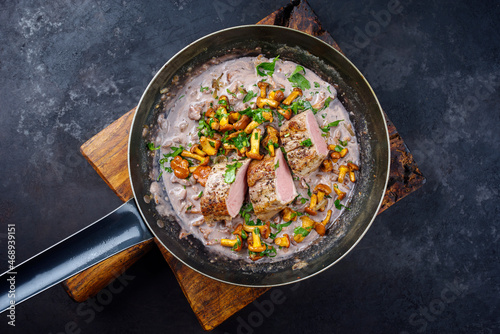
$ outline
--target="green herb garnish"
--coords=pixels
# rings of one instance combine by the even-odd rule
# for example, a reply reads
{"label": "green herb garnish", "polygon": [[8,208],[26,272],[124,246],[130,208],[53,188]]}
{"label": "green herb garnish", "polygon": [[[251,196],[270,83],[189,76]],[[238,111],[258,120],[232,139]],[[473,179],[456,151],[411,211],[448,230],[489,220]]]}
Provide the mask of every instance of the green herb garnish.
{"label": "green herb garnish", "polygon": [[257,65],[256,68],[257,74],[260,76],[267,76],[265,75],[271,76],[273,75],[275,68],[275,64],[277,60],[279,57],[279,55],[273,59],[272,62],[263,62]]}
{"label": "green herb garnish", "polygon": [[226,165],[226,170],[224,174],[224,179],[226,183],[230,184],[234,182],[236,178],[236,170],[242,166],[242,163],[238,162],[233,163],[235,164],[230,164]]}
{"label": "green herb garnish", "polygon": [[348,210],[349,210],[351,209],[345,206],[346,205],[341,204],[339,199],[336,199],[334,202],[335,207],[339,210],[343,209],[341,208],[344,207]]}
{"label": "green herb garnish", "polygon": [[304,228],[300,226],[294,229],[294,235],[299,235],[299,234],[305,237],[309,234],[312,228]]}
{"label": "green herb garnish", "polygon": [[309,138],[301,142],[301,145],[307,147],[311,147],[313,144],[311,139]]}
{"label": "green herb garnish", "polygon": [[281,224],[271,223],[270,226],[276,229],[277,229],[276,233],[271,233],[270,236],[271,239],[275,239],[277,235],[281,232],[283,228],[288,226],[293,222],[291,221],[289,222],[283,223]]}
{"label": "green herb garnish", "polygon": [[154,143],[151,142],[147,144],[148,149],[152,151],[157,150],[161,148],[161,145],[160,145],[157,147],[154,146]]}
{"label": "green herb garnish", "polygon": [[292,84],[293,86],[298,87],[303,90],[305,90],[311,88],[310,82],[299,72],[303,72],[305,75],[305,70],[302,66],[298,65],[294,71],[290,76],[288,79]]}
{"label": "green herb garnish", "polygon": [[274,170],[275,170],[279,168],[279,160],[277,160],[275,165],[274,166]]}
{"label": "green herb garnish", "polygon": [[236,93],[231,92],[229,89],[226,89],[226,92],[236,98]]}
{"label": "green herb garnish", "polygon": [[243,99],[244,104],[245,103],[249,101],[254,97],[257,95],[257,94],[252,91],[249,91],[245,96]]}
{"label": "green herb garnish", "polygon": [[341,121],[344,121],[342,120],[339,120],[332,122],[328,124],[324,127],[320,128],[323,132],[329,132],[329,131],[331,127],[335,127],[338,126]]}

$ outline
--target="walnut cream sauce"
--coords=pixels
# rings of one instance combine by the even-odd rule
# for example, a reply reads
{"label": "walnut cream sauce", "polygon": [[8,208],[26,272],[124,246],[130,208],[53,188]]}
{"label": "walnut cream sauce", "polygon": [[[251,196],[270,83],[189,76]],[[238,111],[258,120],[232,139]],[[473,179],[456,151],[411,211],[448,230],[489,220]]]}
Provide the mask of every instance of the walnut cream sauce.
{"label": "walnut cream sauce", "polygon": [[[200,121],[209,122],[204,113],[212,106],[217,109],[219,98],[224,95],[228,97],[229,111],[242,111],[248,108],[257,109],[256,101],[261,92],[257,84],[263,81],[269,84],[267,94],[281,89],[286,99],[297,85],[288,80],[299,64],[277,58],[273,74],[262,76],[257,73],[256,66],[263,62],[272,63],[273,59],[257,56],[227,60],[213,59],[196,71],[192,71],[191,76],[183,85],[177,84],[174,77],[175,94],[166,89],[162,90],[162,108],[157,120],[157,129],[152,130],[149,145],[153,150],[155,164],[152,174],[151,197],[144,200],[154,199],[158,213],[164,216],[174,216],[165,201],[170,201],[182,229],[179,237],[183,238],[191,235],[201,240],[210,250],[234,259],[244,259],[250,262],[252,257],[260,262],[274,262],[299,252],[321,237],[313,227],[301,242],[297,233],[303,225],[303,217],[308,217],[317,222],[323,221],[331,209],[331,218],[326,228],[335,229],[335,222],[348,204],[352,196],[355,183],[349,181],[349,172],[342,183],[338,182],[339,168],[349,162],[359,166],[359,148],[348,113],[336,97],[337,93],[332,84],[324,81],[312,71],[306,68],[299,72],[311,84],[309,89],[302,87],[302,95],[293,101],[298,102],[305,108],[314,108],[315,118],[321,130],[322,138],[330,149],[327,158],[331,161],[330,155],[337,150],[347,148],[348,154],[332,164],[334,169],[325,172],[318,168],[305,177],[293,175],[295,187],[299,195],[287,206],[297,212],[293,221],[278,232],[277,226],[286,223],[280,212],[271,219],[271,237],[261,240],[270,250],[257,257],[248,250],[248,239],[243,239],[243,248],[238,251],[221,245],[221,239],[236,239],[232,233],[238,225],[245,222],[240,213],[230,221],[206,222],[201,212],[200,201],[204,188],[190,173],[189,178],[179,179],[169,168],[172,157],[165,157],[181,146],[188,152],[193,145],[200,143]],[[318,184],[325,184],[333,191],[326,196],[327,202],[325,209],[314,215],[307,214],[305,209],[310,206],[312,192]],[[278,130],[286,121],[273,109],[273,121],[260,123],[261,139],[266,136],[266,126],[271,125]],[[272,237],[281,238],[285,234],[289,235],[290,244],[288,248],[278,246]],[[210,166],[226,158],[221,145],[218,155],[211,156]],[[226,156],[231,165],[241,158],[232,149]],[[346,194],[339,204],[338,197],[334,189],[335,184]],[[260,154],[269,154],[260,141]],[[242,208],[249,206],[248,190]],[[199,161],[185,157],[195,167]],[[255,215],[251,212],[250,222],[257,222]],[[252,233],[242,234],[250,238]],[[299,107],[298,113],[306,111]]]}

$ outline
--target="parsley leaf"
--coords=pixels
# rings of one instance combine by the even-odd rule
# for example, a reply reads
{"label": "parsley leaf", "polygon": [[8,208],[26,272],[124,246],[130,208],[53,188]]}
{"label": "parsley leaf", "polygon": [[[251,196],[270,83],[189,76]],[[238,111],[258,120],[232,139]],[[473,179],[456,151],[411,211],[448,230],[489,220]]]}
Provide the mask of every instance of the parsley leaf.
{"label": "parsley leaf", "polygon": [[307,229],[300,226],[294,229],[294,235],[299,235],[299,234],[305,237],[309,234],[312,228],[307,228]]}
{"label": "parsley leaf", "polygon": [[267,76],[265,75],[272,76],[273,74],[275,69],[275,65],[276,61],[279,57],[279,54],[278,56],[274,58],[272,62],[263,62],[257,65],[256,68],[257,74],[260,76]]}
{"label": "parsley leaf", "polygon": [[313,144],[311,139],[309,138],[301,142],[301,145],[307,147],[311,147]]}
{"label": "parsley leaf", "polygon": [[324,103],[323,109],[327,108],[328,107],[330,103],[333,99],[329,96],[329,98],[328,96]]}
{"label": "parsley leaf", "polygon": [[244,219],[246,224],[248,224],[249,223],[251,214],[249,213],[253,212],[253,206],[251,202],[247,202],[245,205],[244,204],[240,210],[240,214]]}
{"label": "parsley leaf", "polygon": [[315,88],[319,88],[320,86],[321,85],[317,82],[314,82],[314,86]]}
{"label": "parsley leaf", "polygon": [[293,222],[291,221],[288,222],[280,224],[272,223],[271,222],[270,226],[278,230],[277,231],[276,233],[271,233],[270,236],[271,239],[275,239],[278,234],[282,231],[283,227],[287,227],[288,226]]}
{"label": "parsley leaf", "polygon": [[243,99],[244,104],[245,103],[249,101],[254,97],[257,95],[257,94],[252,91],[249,91],[245,96]]}
{"label": "parsley leaf", "polygon": [[274,170],[275,170],[279,168],[279,160],[277,160],[275,165],[274,166]]}
{"label": "parsley leaf", "polygon": [[200,86],[200,92],[202,92],[209,89],[209,87],[206,87]]}
{"label": "parsley leaf", "polygon": [[335,207],[339,210],[343,209],[341,208],[344,207],[348,210],[349,210],[351,209],[345,206],[346,205],[341,204],[339,199],[336,199],[334,202]]}
{"label": "parsley leaf", "polygon": [[304,72],[305,75],[305,70],[302,66],[298,65],[294,71],[290,76],[288,79],[292,84],[293,86],[298,87],[303,90],[311,88],[310,82],[299,72]]}
{"label": "parsley leaf", "polygon": [[161,148],[161,145],[160,145],[157,147],[154,146],[154,143],[151,142],[147,144],[148,149],[152,151],[157,150]]}
{"label": "parsley leaf", "polygon": [[328,124],[324,127],[323,127],[320,129],[324,132],[329,132],[329,131],[331,127],[335,127],[338,126],[341,121],[344,121],[342,120],[338,120],[333,122],[332,122]]}
{"label": "parsley leaf", "polygon": [[249,147],[250,145],[248,138],[245,132],[240,132],[236,138],[232,139],[231,138],[231,143],[239,150],[240,150],[244,147]]}
{"label": "parsley leaf", "polygon": [[344,149],[340,146],[338,145],[336,145],[334,149],[334,151],[339,152],[340,152]]}
{"label": "parsley leaf", "polygon": [[234,182],[236,178],[236,170],[243,165],[239,162],[235,162],[234,164],[230,164],[226,165],[226,170],[224,174],[224,179],[226,183],[230,184]]}

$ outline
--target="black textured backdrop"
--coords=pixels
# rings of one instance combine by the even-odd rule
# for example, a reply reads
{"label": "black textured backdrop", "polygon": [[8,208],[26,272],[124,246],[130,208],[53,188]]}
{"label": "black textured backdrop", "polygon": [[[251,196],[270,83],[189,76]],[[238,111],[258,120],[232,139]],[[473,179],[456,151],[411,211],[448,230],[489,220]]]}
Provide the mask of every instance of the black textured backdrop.
{"label": "black textured backdrop", "polygon": [[[426,185],[379,216],[362,241],[344,260],[325,272],[299,284],[274,289],[218,327],[213,333],[500,333],[499,191],[500,59],[500,6],[498,1],[365,0],[361,1],[309,0],[311,7],[351,60],[368,78],[386,111],[407,143],[428,181]],[[49,1],[41,3],[22,0],[0,2],[0,272],[7,270],[7,224],[16,224],[17,262],[23,261],[85,226],[117,207],[121,203],[78,152],[80,145],[138,103],[140,95],[156,71],[183,46],[208,33],[230,26],[255,23],[288,1],[215,0],[211,1]],[[125,273],[113,288],[114,293],[102,294],[100,300],[79,305],[71,301],[59,285],[16,307],[16,328],[11,327],[5,314],[0,315],[0,333],[199,333],[203,332],[165,261],[155,250]]]}

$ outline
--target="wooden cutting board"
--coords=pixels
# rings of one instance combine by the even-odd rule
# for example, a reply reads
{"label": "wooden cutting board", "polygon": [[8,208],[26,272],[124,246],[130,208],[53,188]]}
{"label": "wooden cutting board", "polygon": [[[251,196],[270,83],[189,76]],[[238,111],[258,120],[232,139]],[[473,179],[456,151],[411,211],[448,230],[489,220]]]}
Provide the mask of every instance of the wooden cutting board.
{"label": "wooden cutting board", "polygon": [[[82,302],[95,295],[150,250],[156,243],[171,268],[202,327],[206,330],[213,329],[229,317],[266,292],[269,288],[252,288],[240,287],[215,281],[195,272],[182,264],[155,240],[150,240],[130,248],[74,276],[62,283],[69,296],[78,302]],[[81,152],[97,172],[122,201],[126,201],[133,196],[128,176],[127,157],[129,128],[135,112],[135,107],[82,145]],[[393,124],[387,117],[391,146],[391,167],[389,185],[380,213],[399,200],[413,192],[424,184],[425,180],[408,149]],[[295,1],[271,14],[257,23],[285,26],[306,32],[323,40],[342,52],[329,33],[322,28],[317,17],[305,0]]]}

